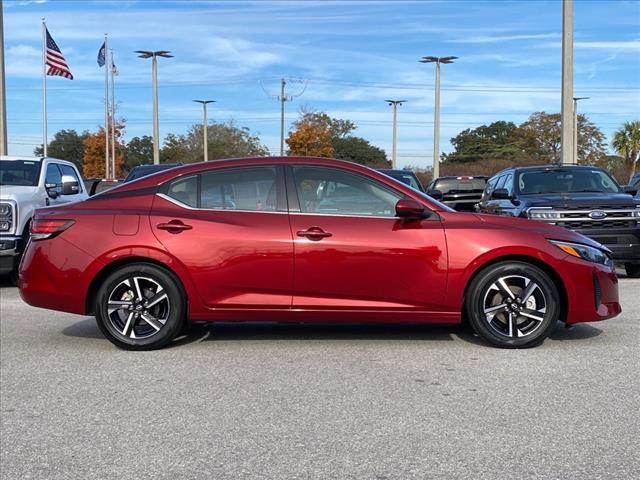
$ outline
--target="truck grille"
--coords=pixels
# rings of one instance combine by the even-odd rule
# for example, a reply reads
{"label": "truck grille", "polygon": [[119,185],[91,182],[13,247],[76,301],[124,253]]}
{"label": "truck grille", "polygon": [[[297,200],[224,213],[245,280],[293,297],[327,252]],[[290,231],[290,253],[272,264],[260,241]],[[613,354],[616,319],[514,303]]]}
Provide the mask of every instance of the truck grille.
{"label": "truck grille", "polygon": [[540,208],[532,207],[527,213],[528,217],[557,225],[566,228],[578,230],[601,229],[632,229],[638,227],[638,222],[637,209],[624,207],[613,205],[602,205],[600,206],[588,206],[574,207],[565,210],[546,208]]}

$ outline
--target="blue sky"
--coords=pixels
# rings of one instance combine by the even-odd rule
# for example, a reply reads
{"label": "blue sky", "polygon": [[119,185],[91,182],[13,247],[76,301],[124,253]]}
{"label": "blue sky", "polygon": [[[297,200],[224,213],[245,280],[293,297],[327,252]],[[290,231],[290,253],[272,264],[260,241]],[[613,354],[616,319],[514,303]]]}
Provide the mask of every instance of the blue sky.
{"label": "blue sky", "polygon": [[[305,1],[210,2],[206,1],[122,1],[4,0],[9,148],[11,154],[29,154],[41,140],[41,17],[46,17],[49,31],[61,49],[76,78],[72,81],[57,77],[48,77],[49,134],[63,128],[94,129],[103,122],[104,75],[95,60],[106,31],[121,75],[115,81],[119,115],[127,119],[126,138],[151,133],[150,61],[138,59],[133,50],[171,50],[176,58],[159,60],[160,136],[183,132],[192,124],[201,121],[201,107],[190,100],[204,97],[218,101],[210,110],[210,120],[233,120],[257,133],[274,154],[279,144],[279,104],[264,91],[276,96],[280,77],[291,78],[289,93],[305,92],[287,105],[287,123],[295,119],[300,108],[325,111],[335,117],[352,119],[358,127],[357,134],[390,152],[391,110],[382,100],[395,97],[409,100],[399,111],[398,148],[399,164],[424,167],[432,164],[434,67],[416,62],[424,55],[461,57],[455,64],[442,67],[441,148],[450,151],[449,139],[462,130],[497,120],[524,121],[532,111],[560,111],[561,45],[561,1]],[[640,118],[640,1],[575,1],[575,95],[592,97],[580,103],[580,109],[609,136],[624,121]]]}

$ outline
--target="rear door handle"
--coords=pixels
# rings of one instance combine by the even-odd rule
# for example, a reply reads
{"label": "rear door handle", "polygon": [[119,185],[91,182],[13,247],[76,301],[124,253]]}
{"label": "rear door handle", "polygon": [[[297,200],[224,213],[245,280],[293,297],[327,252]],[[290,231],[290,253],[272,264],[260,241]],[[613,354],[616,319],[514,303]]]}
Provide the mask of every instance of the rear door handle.
{"label": "rear door handle", "polygon": [[297,232],[297,236],[301,237],[305,237],[311,240],[317,241],[323,238],[332,237],[332,233],[326,232],[320,227],[311,227],[306,230],[301,230]]}
{"label": "rear door handle", "polygon": [[190,230],[193,228],[191,225],[187,225],[182,222],[178,220],[172,220],[167,223],[161,223],[157,225],[157,228],[161,230],[165,230],[171,233],[179,233],[186,230]]}

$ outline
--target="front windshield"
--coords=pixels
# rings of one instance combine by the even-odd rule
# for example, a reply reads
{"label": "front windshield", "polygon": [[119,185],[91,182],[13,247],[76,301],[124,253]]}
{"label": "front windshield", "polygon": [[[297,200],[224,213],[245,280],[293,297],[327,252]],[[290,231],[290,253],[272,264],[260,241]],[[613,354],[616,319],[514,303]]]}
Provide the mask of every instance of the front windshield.
{"label": "front windshield", "polygon": [[0,185],[9,186],[37,186],[38,182],[41,163],[39,161],[17,160],[0,160]]}
{"label": "front windshield", "polygon": [[421,189],[420,185],[417,182],[414,176],[410,173],[394,173],[389,174],[391,177],[404,183],[415,189],[420,191]]}
{"label": "front windshield", "polygon": [[581,193],[582,192],[586,193],[590,192],[597,193],[618,193],[621,191],[618,185],[612,177],[605,172],[597,169],[555,169],[551,170],[541,170],[525,171],[519,174],[518,181],[518,187],[521,194]]}

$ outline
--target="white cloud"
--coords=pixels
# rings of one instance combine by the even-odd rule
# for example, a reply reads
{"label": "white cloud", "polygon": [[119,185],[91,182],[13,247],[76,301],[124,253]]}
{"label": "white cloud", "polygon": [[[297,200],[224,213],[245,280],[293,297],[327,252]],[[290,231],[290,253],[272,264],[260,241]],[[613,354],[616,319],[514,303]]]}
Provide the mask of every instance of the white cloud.
{"label": "white cloud", "polygon": [[506,35],[488,35],[465,37],[449,40],[447,40],[447,43],[476,44],[483,44],[507,42],[514,41],[547,39],[560,37],[560,34],[556,33],[544,33],[540,34],[528,34]]}

